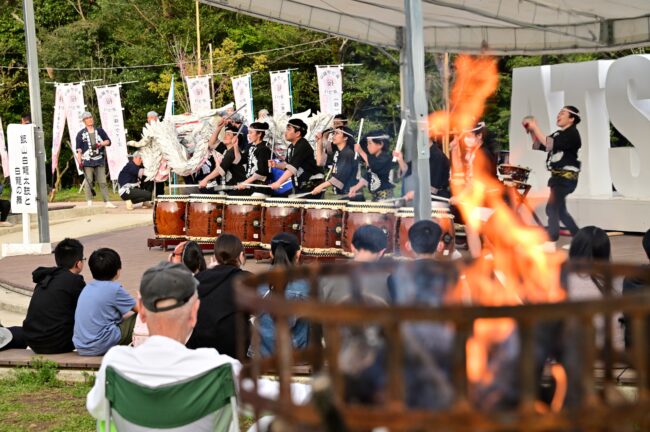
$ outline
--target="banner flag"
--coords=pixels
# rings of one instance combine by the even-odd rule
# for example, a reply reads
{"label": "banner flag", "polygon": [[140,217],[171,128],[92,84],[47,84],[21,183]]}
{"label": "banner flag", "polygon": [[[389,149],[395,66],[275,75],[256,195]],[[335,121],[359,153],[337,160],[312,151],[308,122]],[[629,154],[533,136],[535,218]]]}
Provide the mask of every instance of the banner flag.
{"label": "banner flag", "polygon": [[128,154],[126,141],[126,131],[124,126],[123,109],[121,103],[120,90],[121,86],[117,85],[111,86],[95,87],[102,128],[106,131],[112,144],[106,148],[106,154],[110,176],[111,180],[117,180],[120,172],[124,166],[128,161]]}
{"label": "banner flag", "polygon": [[174,76],[173,74],[171,80],[170,89],[168,95],[166,107],[164,115],[163,120],[167,120],[172,118],[171,117],[174,113],[174,102],[175,98],[174,89]]}
{"label": "banner flag", "polygon": [[210,75],[203,75],[205,76],[189,77],[185,78],[187,83],[191,112],[194,113],[198,113],[211,110]]}
{"label": "banner flag", "polygon": [[1,164],[3,172],[4,178],[9,177],[10,171],[9,172],[8,156],[5,139],[4,138],[4,132],[1,117],[0,120],[0,154]]}
{"label": "banner flag", "polygon": [[11,208],[13,213],[37,213],[37,185],[36,168],[35,145],[35,126],[31,124],[26,125],[12,124],[8,126],[7,134],[10,178],[11,190]]}
{"label": "banner flag", "polygon": [[292,99],[290,79],[290,71],[270,72],[271,86],[273,106],[273,115],[281,115],[291,111],[292,114]]}
{"label": "banner flag", "polygon": [[[63,86],[66,91],[64,96],[66,111],[66,117],[71,146],[75,157],[75,164],[77,164],[76,151],[76,137],[79,131],[86,127],[85,126],[81,119],[82,115],[85,111],[85,106],[83,92],[83,84],[79,83],[77,84],[67,85]],[[78,174],[81,176],[82,172],[77,165]]]}
{"label": "banner flag", "polygon": [[316,66],[319,91],[320,105],[320,112],[322,113],[335,115],[342,113],[342,70],[340,66]]}
{"label": "banner flag", "polygon": [[57,84],[55,92],[55,102],[53,123],[52,146],[52,174],[54,174],[58,165],[58,161],[66,120],[66,110],[65,99],[66,87]]}
{"label": "banner flag", "polygon": [[239,112],[242,116],[246,124],[254,123],[254,115],[252,91],[252,85],[251,74],[247,74],[232,78],[232,83],[236,110],[245,105],[245,107]]}

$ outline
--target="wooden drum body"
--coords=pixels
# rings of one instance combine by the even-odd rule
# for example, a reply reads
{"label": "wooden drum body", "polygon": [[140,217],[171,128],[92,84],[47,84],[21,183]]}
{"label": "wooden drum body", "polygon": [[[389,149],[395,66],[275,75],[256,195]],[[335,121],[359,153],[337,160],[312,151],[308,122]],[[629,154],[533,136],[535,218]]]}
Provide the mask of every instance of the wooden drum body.
{"label": "wooden drum body", "polygon": [[504,181],[514,181],[523,183],[527,183],[529,175],[531,171],[530,168],[514,165],[507,164],[503,164],[498,166],[498,171]]}
{"label": "wooden drum body", "polygon": [[223,233],[233,234],[241,239],[242,243],[245,247],[255,247],[260,245],[261,223],[261,206],[265,199],[239,196],[228,196],[225,200],[223,227]]}
{"label": "wooden drum body", "polygon": [[343,213],[347,202],[338,200],[305,200],[303,205],[301,245],[303,254],[309,256],[335,256],[340,255],[341,251],[342,239]]}
{"label": "wooden drum body", "polygon": [[[454,218],[447,206],[442,207],[434,207],[432,210],[432,220],[441,226],[442,232],[441,241],[445,242],[445,248],[436,254],[441,257],[450,257],[455,249],[455,235]],[[408,241],[408,231],[415,222],[413,207],[403,207],[398,210],[397,215],[396,235],[395,250],[400,256],[413,258],[416,255],[405,247]]]}
{"label": "wooden drum body", "polygon": [[186,224],[186,234],[188,239],[200,242],[213,242],[222,230],[225,199],[225,195],[194,194],[190,195],[187,207]]}
{"label": "wooden drum body", "polygon": [[371,202],[349,202],[346,207],[344,214],[343,227],[343,255],[349,257],[353,257],[352,248],[352,239],[355,231],[360,227],[364,225],[373,225],[379,227],[387,236],[387,246],[386,253],[392,253],[394,248],[395,229],[396,219],[396,209],[389,205],[383,203]]}
{"label": "wooden drum body", "polygon": [[270,249],[272,237],[282,232],[286,232],[294,234],[300,239],[300,233],[303,203],[306,200],[282,198],[267,198],[261,205],[261,219],[262,223],[261,230],[261,247],[265,249]]}
{"label": "wooden drum body", "polygon": [[189,196],[185,195],[161,195],[156,198],[153,211],[154,229],[155,237],[159,239],[185,239],[185,220],[186,208]]}

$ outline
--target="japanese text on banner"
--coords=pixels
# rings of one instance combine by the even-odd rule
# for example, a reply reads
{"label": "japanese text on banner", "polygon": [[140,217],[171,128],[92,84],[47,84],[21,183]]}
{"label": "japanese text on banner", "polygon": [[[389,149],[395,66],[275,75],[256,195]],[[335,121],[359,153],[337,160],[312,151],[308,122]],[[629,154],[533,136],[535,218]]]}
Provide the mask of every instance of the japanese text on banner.
{"label": "japanese text on banner", "polygon": [[126,140],[126,131],[124,126],[123,111],[121,103],[120,90],[120,86],[95,87],[100,115],[102,128],[106,131],[112,144],[106,148],[106,152],[110,176],[111,180],[117,180],[121,170],[128,161],[128,154]]}
{"label": "japanese text on banner", "polygon": [[35,125],[21,125],[13,124],[8,127],[7,133],[9,164],[10,180],[12,192],[11,197],[11,207],[13,212],[20,213],[37,213],[37,186],[36,169],[35,146]]}

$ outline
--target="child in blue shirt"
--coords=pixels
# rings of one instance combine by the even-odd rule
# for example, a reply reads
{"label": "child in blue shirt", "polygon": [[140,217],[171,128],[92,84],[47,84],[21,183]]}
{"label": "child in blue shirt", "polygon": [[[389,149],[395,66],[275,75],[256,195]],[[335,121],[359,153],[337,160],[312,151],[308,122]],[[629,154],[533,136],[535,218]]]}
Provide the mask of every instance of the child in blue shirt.
{"label": "child in blue shirt", "polygon": [[78,354],[86,356],[104,355],[114,345],[128,345],[131,341],[136,318],[136,313],[126,316],[130,311],[137,312],[136,300],[117,282],[121,268],[121,259],[117,252],[108,248],[102,248],[92,252],[88,263],[94,280],[86,285],[79,298],[76,309],[73,342]]}

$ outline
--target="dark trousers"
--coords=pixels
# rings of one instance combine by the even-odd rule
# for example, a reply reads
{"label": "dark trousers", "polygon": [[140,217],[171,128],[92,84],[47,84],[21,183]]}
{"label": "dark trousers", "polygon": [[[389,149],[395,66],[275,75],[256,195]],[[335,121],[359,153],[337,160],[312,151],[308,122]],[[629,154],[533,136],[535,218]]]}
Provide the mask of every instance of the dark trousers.
{"label": "dark trousers", "polygon": [[6,200],[0,200],[0,222],[2,222],[6,221],[8,216],[10,212],[11,205],[10,201]]}
{"label": "dark trousers", "polygon": [[570,231],[572,236],[576,234],[579,229],[573,218],[569,213],[566,207],[566,197],[574,191],[577,185],[577,181],[556,177],[552,177],[549,182],[550,190],[550,194],[546,209],[546,213],[548,217],[548,226],[547,230],[550,241],[557,241],[559,238],[559,222],[561,221],[564,225]]}
{"label": "dark trousers", "polygon": [[10,343],[1,349],[0,347],[0,351],[11,349],[23,349],[28,348],[24,338],[23,328],[19,326],[13,326],[15,327],[10,327],[6,328],[12,333],[12,339]]}
{"label": "dark trousers", "polygon": [[124,200],[130,200],[134,203],[140,203],[152,200],[152,192],[148,191],[138,188],[132,188],[126,193],[121,194],[120,197]]}

